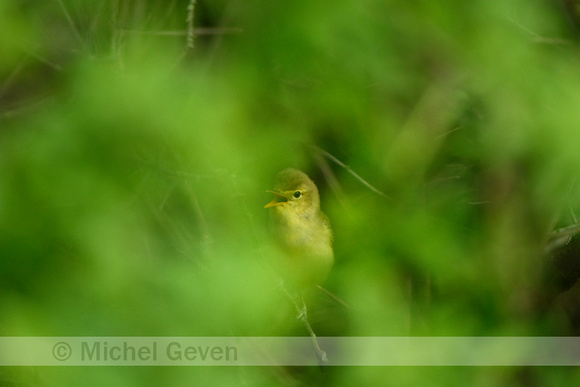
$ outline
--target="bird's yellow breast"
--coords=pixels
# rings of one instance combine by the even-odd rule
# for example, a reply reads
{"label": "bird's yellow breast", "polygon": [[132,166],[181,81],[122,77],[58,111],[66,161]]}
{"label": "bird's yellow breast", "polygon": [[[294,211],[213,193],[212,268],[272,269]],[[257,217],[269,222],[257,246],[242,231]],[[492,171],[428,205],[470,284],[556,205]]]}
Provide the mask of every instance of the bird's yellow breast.
{"label": "bird's yellow breast", "polygon": [[282,252],[284,261],[282,265],[285,277],[300,287],[307,287],[322,283],[326,278],[334,262],[334,257],[332,245],[332,232],[328,220],[320,210],[316,216],[307,217],[300,216],[284,206],[280,206],[272,210],[272,227],[279,246]]}

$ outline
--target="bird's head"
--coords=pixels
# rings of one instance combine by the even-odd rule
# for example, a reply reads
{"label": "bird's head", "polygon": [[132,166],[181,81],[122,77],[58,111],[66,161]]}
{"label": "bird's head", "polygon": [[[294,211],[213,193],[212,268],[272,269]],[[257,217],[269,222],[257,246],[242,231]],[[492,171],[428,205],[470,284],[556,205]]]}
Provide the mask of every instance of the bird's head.
{"label": "bird's head", "polygon": [[280,172],[277,176],[275,182],[274,189],[266,191],[275,195],[274,201],[266,204],[264,208],[277,207],[278,211],[285,212],[294,213],[300,216],[308,217],[317,213],[320,209],[320,202],[318,190],[313,181],[304,173],[295,169],[289,168]]}

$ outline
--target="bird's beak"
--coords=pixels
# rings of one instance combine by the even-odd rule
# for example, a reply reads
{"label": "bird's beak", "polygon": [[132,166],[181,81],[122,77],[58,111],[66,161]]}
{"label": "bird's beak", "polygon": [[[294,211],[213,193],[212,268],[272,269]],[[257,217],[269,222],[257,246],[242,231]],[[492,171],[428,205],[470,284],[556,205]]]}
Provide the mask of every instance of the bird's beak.
{"label": "bird's beak", "polygon": [[287,203],[290,199],[282,193],[270,190],[266,190],[266,192],[272,193],[276,196],[273,201],[265,205],[264,208],[270,208],[270,207],[282,205]]}

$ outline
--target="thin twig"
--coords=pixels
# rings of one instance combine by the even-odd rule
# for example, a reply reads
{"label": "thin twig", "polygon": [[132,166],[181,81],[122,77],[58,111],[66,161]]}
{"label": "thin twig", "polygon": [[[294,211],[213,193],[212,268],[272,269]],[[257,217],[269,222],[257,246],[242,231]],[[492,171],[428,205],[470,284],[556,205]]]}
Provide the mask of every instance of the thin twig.
{"label": "thin twig", "polygon": [[40,62],[48,66],[54,70],[58,71],[62,71],[64,69],[60,65],[45,58],[41,56],[37,53],[32,51],[28,51],[29,55],[33,57],[39,61]]}
{"label": "thin twig", "polygon": [[571,45],[572,43],[571,41],[557,38],[551,38],[542,36],[526,27],[510,17],[506,17],[507,20],[523,31],[527,33],[532,36],[534,42],[539,43],[543,43],[555,45]]}
{"label": "thin twig", "polygon": [[250,211],[250,209],[247,203],[246,196],[240,192],[245,192],[238,187],[237,181],[237,177],[235,174],[231,174],[228,180],[231,183],[233,191],[231,192],[237,192],[237,199],[241,206],[245,214],[247,221],[249,225],[249,230],[252,235],[255,247],[257,248],[260,244],[260,239],[258,233],[258,229],[255,223],[254,216],[254,212]]}
{"label": "thin twig", "polygon": [[351,308],[347,303],[331,292],[325,288],[320,285],[317,285],[317,288],[326,294],[334,300],[345,307],[349,309],[351,309]]}
{"label": "thin twig", "polygon": [[306,305],[303,298],[301,296],[300,299],[303,306],[299,306],[296,300],[296,298],[291,295],[286,288],[283,283],[279,282],[279,288],[282,292],[287,298],[296,311],[299,319],[303,324],[308,332],[311,338],[314,349],[318,358],[322,365],[327,365],[329,361],[326,353],[320,346],[315,333],[312,328],[308,320],[307,315],[307,310]]}
{"label": "thin twig", "polygon": [[578,223],[578,219],[575,213],[573,208],[571,206],[569,210],[570,211],[570,215],[572,218],[573,222],[577,224]]}
{"label": "thin twig", "polygon": [[461,126],[459,126],[446,132],[440,134],[436,136],[435,137],[435,138],[439,138],[447,136],[456,131],[463,129],[463,127]]}
{"label": "thin twig", "polygon": [[338,159],[328,152],[314,145],[309,145],[311,148],[320,153],[338,165],[344,168],[352,175],[364,185],[376,193],[390,200],[394,200],[393,199],[381,191],[376,188],[366,181],[349,167]]}
{"label": "thin twig", "polygon": [[[206,35],[217,35],[240,34],[244,32],[243,28],[233,27],[198,27],[193,29],[193,33],[195,36]],[[118,30],[125,33],[146,35],[161,36],[188,36],[191,32],[189,29],[185,30],[149,30],[127,29],[122,29]]]}
{"label": "thin twig", "polygon": [[86,48],[85,43],[70,15],[62,0],[58,0],[58,2],[66,18],[75,37],[83,47],[84,48]]}
{"label": "thin twig", "polygon": [[3,96],[9,89],[20,72],[24,66],[25,62],[24,58],[18,64],[11,72],[7,78],[4,81],[2,85],[0,85],[0,96]]}
{"label": "thin twig", "polygon": [[575,224],[555,230],[550,233],[549,234],[550,239],[561,237],[567,235],[573,235],[580,231],[580,224]]}
{"label": "thin twig", "polygon": [[195,35],[194,30],[194,24],[195,8],[196,0],[190,0],[187,9],[187,32],[186,49],[190,50],[194,48]]}
{"label": "thin twig", "polygon": [[336,197],[343,208],[346,211],[350,214],[350,209],[347,203],[343,200],[344,193],[342,188],[338,180],[335,176],[326,158],[321,155],[320,153],[316,153],[314,156],[319,167],[327,182],[329,186],[335,193]]}

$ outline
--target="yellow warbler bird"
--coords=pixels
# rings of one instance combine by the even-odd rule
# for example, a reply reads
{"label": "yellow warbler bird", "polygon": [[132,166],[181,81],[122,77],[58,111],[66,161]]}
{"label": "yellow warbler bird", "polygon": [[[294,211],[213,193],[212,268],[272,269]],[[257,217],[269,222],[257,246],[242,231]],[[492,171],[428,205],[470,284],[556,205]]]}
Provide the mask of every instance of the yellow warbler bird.
{"label": "yellow warbler bird", "polygon": [[325,280],[334,262],[334,257],[332,243],[332,232],[329,220],[325,214],[321,211],[319,193],[315,183],[304,173],[295,169],[289,168],[282,171],[277,175],[273,190],[266,191],[275,195],[275,199],[263,208],[270,208],[271,214],[272,230],[284,257],[283,262],[280,263],[281,274],[294,287],[302,289],[320,284]]}

